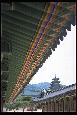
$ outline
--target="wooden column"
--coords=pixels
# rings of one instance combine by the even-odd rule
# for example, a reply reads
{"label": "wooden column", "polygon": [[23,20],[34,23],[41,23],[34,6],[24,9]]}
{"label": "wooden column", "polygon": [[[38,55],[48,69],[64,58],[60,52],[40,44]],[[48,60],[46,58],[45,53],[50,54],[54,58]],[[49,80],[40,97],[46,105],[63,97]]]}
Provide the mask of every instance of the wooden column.
{"label": "wooden column", "polygon": [[49,110],[51,113],[51,100],[49,98]]}
{"label": "wooden column", "polygon": [[46,102],[44,102],[44,113],[46,110]]}
{"label": "wooden column", "polygon": [[69,97],[70,103],[70,112],[72,112],[72,105],[73,97],[71,96]]}
{"label": "wooden column", "polygon": [[1,112],[3,112],[3,102],[1,98]]}
{"label": "wooden column", "polygon": [[76,96],[73,96],[71,95],[67,97],[64,97],[64,112],[75,112],[76,110]]}
{"label": "wooden column", "polygon": [[53,109],[53,101],[51,99],[51,112],[55,111]]}
{"label": "wooden column", "polygon": [[50,103],[51,107],[50,105],[50,110],[52,113],[52,101],[50,99],[51,105]]}
{"label": "wooden column", "polygon": [[69,112],[70,110],[70,102],[69,97],[64,97],[64,112]]}
{"label": "wooden column", "polygon": [[55,110],[54,106],[55,108],[54,101],[53,99],[51,107],[52,108],[52,112],[56,111]]}
{"label": "wooden column", "polygon": [[48,111],[48,100],[46,103],[47,109],[47,113]]}
{"label": "wooden column", "polygon": [[63,113],[64,111],[64,97],[63,99]]}
{"label": "wooden column", "polygon": [[58,112],[58,101],[56,99],[55,104],[55,112]]}
{"label": "wooden column", "polygon": [[63,98],[62,98],[60,99],[59,100],[59,112],[63,112],[64,108],[63,110],[63,103],[64,105]]}
{"label": "wooden column", "polygon": [[45,113],[46,106],[45,108],[45,101],[43,107]]}
{"label": "wooden column", "polygon": [[51,100],[49,100],[49,113],[51,110]]}
{"label": "wooden column", "polygon": [[76,95],[72,96],[72,112],[75,112],[76,110]]}
{"label": "wooden column", "polygon": [[44,103],[40,103],[42,104],[42,112],[45,112],[45,107]]}
{"label": "wooden column", "polygon": [[49,100],[47,101],[48,107],[48,112],[52,111],[51,110],[51,100]]}
{"label": "wooden column", "polygon": [[60,113],[60,99],[58,102],[59,110]]}
{"label": "wooden column", "polygon": [[59,100],[58,102],[58,113],[59,111]]}
{"label": "wooden column", "polygon": [[43,111],[43,106],[41,102],[42,113]]}
{"label": "wooden column", "polygon": [[75,94],[73,98],[74,104],[74,112],[76,112],[76,96]]}
{"label": "wooden column", "polygon": [[47,112],[47,105],[46,104],[48,103],[44,102],[44,112]]}
{"label": "wooden column", "polygon": [[44,102],[43,109],[44,112],[46,112],[46,102]]}
{"label": "wooden column", "polygon": [[3,101],[2,94],[2,90],[1,92],[1,112],[3,112]]}
{"label": "wooden column", "polygon": [[65,113],[66,109],[65,111],[66,99],[64,95],[64,101],[63,110]]}
{"label": "wooden column", "polygon": [[52,113],[52,100],[50,100],[50,110]]}
{"label": "wooden column", "polygon": [[59,112],[59,101],[58,100],[56,101],[57,100],[52,100],[50,105],[51,105],[50,111],[53,112]]}
{"label": "wooden column", "polygon": [[68,107],[67,111],[70,112],[70,100],[68,96],[67,99],[67,109]]}
{"label": "wooden column", "polygon": [[55,103],[56,105],[55,101],[56,101],[54,97],[53,102],[53,108],[55,113]]}
{"label": "wooden column", "polygon": [[50,100],[47,101],[48,107],[48,113],[50,110]]}

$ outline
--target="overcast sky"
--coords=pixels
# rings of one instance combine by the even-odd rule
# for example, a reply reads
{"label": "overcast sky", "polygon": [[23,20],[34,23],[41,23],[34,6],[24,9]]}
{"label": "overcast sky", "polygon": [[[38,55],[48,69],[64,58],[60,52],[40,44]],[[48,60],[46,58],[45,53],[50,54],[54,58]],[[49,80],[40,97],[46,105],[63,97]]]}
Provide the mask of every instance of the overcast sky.
{"label": "overcast sky", "polygon": [[75,83],[76,83],[76,26],[72,26],[71,24],[71,31],[67,31],[67,36],[63,38],[65,39],[62,41],[60,41],[60,46],[59,44],[53,53],[52,51],[52,54],[46,61],[43,65],[33,77],[31,81],[28,83],[32,84],[35,84],[43,82],[51,82],[52,80],[55,76],[56,73],[56,77],[58,77],[63,85],[69,85]]}

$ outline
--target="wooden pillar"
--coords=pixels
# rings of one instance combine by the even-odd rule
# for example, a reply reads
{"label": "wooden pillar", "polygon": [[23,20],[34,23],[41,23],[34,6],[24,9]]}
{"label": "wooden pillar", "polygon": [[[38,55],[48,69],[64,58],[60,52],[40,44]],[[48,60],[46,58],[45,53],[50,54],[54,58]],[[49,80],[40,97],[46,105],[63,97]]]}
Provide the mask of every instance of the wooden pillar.
{"label": "wooden pillar", "polygon": [[64,97],[64,112],[75,112],[76,110],[76,96],[73,96],[71,95],[67,97]]}
{"label": "wooden pillar", "polygon": [[52,100],[50,98],[50,111],[52,111]]}
{"label": "wooden pillar", "polygon": [[68,107],[67,111],[70,112],[70,100],[68,96],[67,99],[67,109]]}
{"label": "wooden pillar", "polygon": [[52,100],[49,101],[51,101],[51,105],[50,110],[52,113]]}
{"label": "wooden pillar", "polygon": [[43,103],[43,112],[45,112],[45,103]]}
{"label": "wooden pillar", "polygon": [[58,102],[58,113],[59,111],[59,100]]}
{"label": "wooden pillar", "polygon": [[72,103],[73,97],[71,96],[69,97],[70,103],[70,112],[72,112]]}
{"label": "wooden pillar", "polygon": [[52,100],[50,100],[51,104],[50,102],[50,110],[52,113]]}
{"label": "wooden pillar", "polygon": [[44,102],[43,107],[43,112],[46,112],[46,102]]}
{"label": "wooden pillar", "polygon": [[45,101],[44,104],[43,103],[42,108],[43,112],[46,112],[47,110],[47,106]]}
{"label": "wooden pillar", "polygon": [[51,110],[51,100],[48,100],[47,102],[48,110],[46,111],[50,112]]}
{"label": "wooden pillar", "polygon": [[42,110],[42,106],[40,102],[40,107]]}
{"label": "wooden pillar", "polygon": [[47,99],[47,113],[49,110],[49,103]]}
{"label": "wooden pillar", "polygon": [[2,94],[2,90],[1,92],[1,112],[3,112],[3,103]]}
{"label": "wooden pillar", "polygon": [[47,113],[48,111],[48,100],[46,103],[47,109]]}
{"label": "wooden pillar", "polygon": [[49,113],[51,110],[51,100],[49,100]]}
{"label": "wooden pillar", "polygon": [[41,104],[42,108],[42,112],[46,111],[44,110],[44,106],[42,102]]}
{"label": "wooden pillar", "polygon": [[69,97],[64,97],[64,112],[69,112],[70,110],[70,102]]}
{"label": "wooden pillar", "polygon": [[76,110],[76,96],[75,94],[72,98],[72,112],[75,112]]}
{"label": "wooden pillar", "polygon": [[50,110],[50,100],[47,101],[48,107],[48,113]]}
{"label": "wooden pillar", "polygon": [[55,98],[53,102],[54,106],[54,113],[55,111]]}
{"label": "wooden pillar", "polygon": [[59,110],[60,113],[60,99],[58,102]]}
{"label": "wooden pillar", "polygon": [[44,112],[46,112],[46,102],[44,102]]}
{"label": "wooden pillar", "polygon": [[74,112],[76,112],[76,96],[75,94],[73,98],[74,104]]}
{"label": "wooden pillar", "polygon": [[55,112],[58,112],[58,101],[56,99],[55,104]]}
{"label": "wooden pillar", "polygon": [[66,109],[65,111],[66,99],[64,95],[64,101],[63,110],[65,113]]}
{"label": "wooden pillar", "polygon": [[1,98],[1,112],[3,112],[3,102]]}
{"label": "wooden pillar", "polygon": [[47,102],[45,102],[45,112],[47,112]]}
{"label": "wooden pillar", "polygon": [[44,112],[43,108],[43,104],[41,102],[42,112]]}
{"label": "wooden pillar", "polygon": [[52,103],[51,106],[51,111],[54,112],[54,100],[50,103]]}
{"label": "wooden pillar", "polygon": [[64,97],[63,99],[63,113],[64,111]]}
{"label": "wooden pillar", "polygon": [[[58,111],[58,105],[59,107],[58,102],[57,100],[57,103],[55,99],[51,100],[50,106],[51,104],[50,110],[51,112],[55,112]],[[56,107],[57,107],[57,108],[56,109]]]}
{"label": "wooden pillar", "polygon": [[59,100],[59,112],[63,112],[63,98],[62,98],[60,99]]}

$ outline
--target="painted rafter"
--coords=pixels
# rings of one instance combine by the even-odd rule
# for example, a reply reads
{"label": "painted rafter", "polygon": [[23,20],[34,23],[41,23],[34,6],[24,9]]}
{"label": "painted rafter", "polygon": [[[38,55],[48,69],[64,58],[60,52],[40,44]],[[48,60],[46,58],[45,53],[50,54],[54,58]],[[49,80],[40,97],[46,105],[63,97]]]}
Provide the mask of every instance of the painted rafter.
{"label": "painted rafter", "polygon": [[[74,12],[75,8],[74,4],[69,4],[71,3],[66,4],[62,3],[59,2],[55,8],[54,2],[52,3],[48,3],[50,4],[48,8],[48,11],[47,8],[42,12],[44,12],[44,16],[42,16],[41,20],[40,17],[38,16],[34,13],[34,17],[32,20],[32,15],[29,14],[28,16],[27,12],[24,16],[24,12],[20,11],[20,8],[18,7],[16,7],[16,11],[12,12],[12,13],[7,12],[7,16],[10,16],[9,21],[8,20],[2,21],[4,22],[3,27],[3,28],[7,28],[2,31],[6,34],[7,32],[7,38],[9,38],[9,41],[12,34],[12,38],[13,50],[12,48],[13,54],[13,62],[16,62],[17,65],[10,63],[10,67],[11,65],[14,66],[10,68],[10,75],[13,74],[12,77],[15,75],[16,77],[17,75],[17,81],[14,80],[14,79],[10,81],[15,81],[15,82],[9,93],[10,94],[11,92],[11,97],[10,95],[8,96],[10,100],[10,101],[14,100],[19,93],[27,83],[29,83],[30,80],[34,74],[37,69],[42,66],[42,63],[44,63],[48,56],[52,53],[51,49],[54,50],[57,46],[57,44],[60,44],[60,39],[62,40],[64,38],[61,38],[63,34],[65,36],[67,33],[63,30],[67,28],[67,23],[70,27],[71,20],[70,22],[68,21],[72,19],[71,18],[72,12]],[[27,16],[26,21],[30,22],[34,19],[35,20],[39,21],[39,22],[36,27],[37,28],[35,32],[35,30],[30,30],[34,32],[34,37],[33,35],[31,36],[25,30],[26,33],[24,37],[23,33],[24,32],[20,29],[22,28],[27,29],[29,32],[31,25],[28,29],[28,25],[26,26],[25,24],[25,26],[18,23],[13,23],[13,19],[9,24],[9,22],[13,16],[15,18],[12,18],[18,20],[18,16],[16,19],[16,13],[18,13],[19,11],[19,15],[23,15],[22,16],[19,20],[23,22],[25,18],[23,17]],[[50,6],[54,9],[54,13],[51,13],[52,9],[51,11]],[[28,44],[29,42],[29,47],[25,44],[27,40]],[[13,27],[10,27],[10,24],[15,24],[14,25]],[[14,27],[17,27],[18,29],[18,31],[15,30]],[[21,39],[19,38],[23,38],[23,43],[21,43]],[[17,46],[16,44],[16,40],[19,40]],[[30,18],[31,16],[31,20],[28,21],[27,19]],[[52,19],[50,15],[50,13],[52,15]],[[15,72],[17,74],[14,74],[14,70]],[[8,23],[7,25],[6,23],[8,21]],[[34,10],[35,8],[31,9]],[[20,3],[19,3],[20,5],[22,4]],[[29,6],[30,8],[32,7],[30,6]],[[21,34],[19,32],[20,30]],[[21,62],[25,61],[24,62],[24,63]],[[66,7],[61,7],[64,6]],[[32,24],[34,23],[33,21]],[[30,40],[29,37],[31,38]],[[24,55],[22,54],[25,53]],[[22,7],[21,9],[23,9]],[[40,21],[38,20],[40,19]],[[60,22],[59,20],[60,18]],[[20,28],[18,28],[19,26]],[[19,54],[20,52],[20,56]],[[20,66],[20,68],[18,67]],[[19,69],[21,68],[21,70]],[[23,4],[22,5],[23,7]],[[26,4],[25,5],[26,7]],[[63,4],[65,5],[62,5]],[[60,12],[62,13],[59,13]],[[8,30],[10,31],[7,31]],[[30,41],[31,40],[31,43]],[[25,49],[26,48],[28,49]],[[22,69],[21,67],[22,66]]]}
{"label": "painted rafter", "polygon": [[[43,26],[46,21],[46,19],[45,17],[45,22],[43,22]],[[48,10],[52,10],[50,8],[52,7],[50,6]],[[32,55],[29,56],[32,57]],[[46,29],[45,32],[46,34]],[[48,16],[47,17],[48,19]],[[36,38],[37,38],[37,37],[36,36]],[[30,59],[30,61],[31,61],[31,60]],[[29,70],[29,69],[28,68],[28,70]]]}
{"label": "painted rafter", "polygon": [[[56,30],[58,31],[56,32],[60,32],[61,29],[64,24],[64,19],[63,22],[61,24],[60,28]],[[39,62],[38,60],[37,62],[35,61],[36,62],[35,64],[36,66],[38,61]],[[41,55],[40,57],[37,59],[40,59]],[[41,52],[43,53],[42,50]],[[29,77],[28,74],[27,76]],[[67,19],[68,19],[68,18],[67,17]],[[45,48],[46,48],[46,47],[45,46]],[[31,72],[30,71],[30,73],[31,73]]]}

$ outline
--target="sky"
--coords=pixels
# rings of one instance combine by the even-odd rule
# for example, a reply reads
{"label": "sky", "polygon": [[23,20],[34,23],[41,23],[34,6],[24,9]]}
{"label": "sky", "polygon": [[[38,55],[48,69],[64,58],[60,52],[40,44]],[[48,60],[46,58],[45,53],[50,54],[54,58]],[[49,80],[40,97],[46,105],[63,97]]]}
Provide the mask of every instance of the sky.
{"label": "sky", "polygon": [[29,84],[35,84],[43,82],[48,82],[50,83],[55,76],[56,73],[56,77],[58,77],[61,82],[60,83],[64,85],[70,85],[76,83],[76,26],[71,25],[71,31],[67,31],[67,34],[63,41],[60,41],[60,43],[55,50],[56,51],[53,51],[51,55],[46,61],[41,68],[39,68],[38,72],[33,76],[31,82],[30,80]]}

